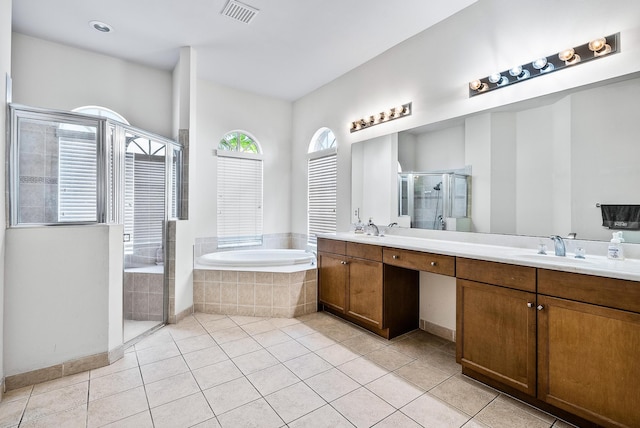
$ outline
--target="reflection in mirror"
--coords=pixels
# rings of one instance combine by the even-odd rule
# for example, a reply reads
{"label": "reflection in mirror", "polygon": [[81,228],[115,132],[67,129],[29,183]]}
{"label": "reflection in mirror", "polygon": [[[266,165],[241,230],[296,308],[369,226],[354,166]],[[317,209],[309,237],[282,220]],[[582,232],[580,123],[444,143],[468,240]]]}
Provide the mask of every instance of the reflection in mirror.
{"label": "reflection in mirror", "polygon": [[[362,178],[378,174],[378,180],[387,181],[388,172],[401,166],[401,171],[458,171],[470,168],[472,179],[470,205],[471,231],[544,237],[577,233],[577,239],[610,240],[612,230],[602,226],[601,211],[597,204],[639,205],[640,201],[637,185],[640,181],[640,145],[638,141],[640,126],[637,114],[640,109],[640,78],[635,75],[614,82],[553,95],[410,130],[375,139],[376,153],[385,153],[386,165],[379,158],[377,162],[362,162],[362,156],[352,156],[352,171],[359,171],[360,179],[352,179],[352,208],[376,205],[377,212],[390,213],[391,222],[401,203],[398,192],[398,176],[391,178],[395,191],[376,192],[362,185]],[[440,213],[435,213],[435,193],[429,193],[429,213],[421,224],[433,227],[434,221]],[[624,230],[625,242],[640,242],[640,231]],[[365,153],[370,141],[352,144],[353,153]],[[439,180],[421,184],[427,192],[436,186]]]}
{"label": "reflection in mirror", "polygon": [[441,173],[422,173],[417,172],[413,173],[399,173],[398,177],[399,191],[399,222],[405,225],[409,223],[412,228],[444,230],[471,231],[470,206],[470,175],[451,172]]}

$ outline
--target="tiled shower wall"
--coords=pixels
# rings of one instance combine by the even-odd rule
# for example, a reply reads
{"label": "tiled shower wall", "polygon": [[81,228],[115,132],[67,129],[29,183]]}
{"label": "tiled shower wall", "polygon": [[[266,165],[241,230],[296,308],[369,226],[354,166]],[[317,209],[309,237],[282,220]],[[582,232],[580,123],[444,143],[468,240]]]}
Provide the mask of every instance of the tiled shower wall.
{"label": "tiled shower wall", "polygon": [[164,275],[160,273],[124,272],[124,318],[127,320],[148,321],[163,321],[163,303]]}
{"label": "tiled shower wall", "polygon": [[20,131],[19,184],[20,204],[19,208],[20,222],[25,223],[53,223],[58,221],[58,139],[56,134],[57,126],[46,126],[25,121],[21,124]]}

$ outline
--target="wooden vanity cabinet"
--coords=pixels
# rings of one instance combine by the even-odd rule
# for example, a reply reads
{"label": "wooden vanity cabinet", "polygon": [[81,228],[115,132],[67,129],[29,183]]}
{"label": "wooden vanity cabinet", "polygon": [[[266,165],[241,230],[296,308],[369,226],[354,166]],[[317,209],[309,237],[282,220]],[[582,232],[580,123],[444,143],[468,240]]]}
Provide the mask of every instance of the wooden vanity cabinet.
{"label": "wooden vanity cabinet", "polygon": [[[637,282],[539,269],[538,288],[538,398],[549,404],[604,426],[619,427],[640,427],[640,364],[637,357],[640,346],[640,286]],[[553,297],[560,295],[564,298]]]}
{"label": "wooden vanity cabinet", "polygon": [[382,248],[378,246],[348,242],[346,244],[348,278],[346,312],[349,316],[357,318],[361,322],[371,326],[376,329],[383,329],[383,277]]}
{"label": "wooden vanity cabinet", "polygon": [[346,306],[346,299],[348,270],[345,259],[346,247],[346,243],[342,241],[338,241],[322,239],[317,239],[317,260],[319,284],[318,291],[318,301],[323,305],[339,313],[344,313]]}
{"label": "wooden vanity cabinet", "polygon": [[489,379],[531,396],[536,395],[536,272],[534,268],[460,258],[456,259],[457,280],[457,345],[456,356],[463,369],[463,373],[485,380]]}
{"label": "wooden vanity cabinet", "polygon": [[383,247],[374,245],[318,238],[319,302],[325,310],[349,320],[367,329],[388,339],[419,327],[419,272],[383,264]]}
{"label": "wooden vanity cabinet", "polygon": [[319,295],[319,302],[327,309],[334,313],[357,319],[358,323],[377,329],[383,329],[383,280],[382,249],[378,246],[348,242],[323,239],[318,239]]}

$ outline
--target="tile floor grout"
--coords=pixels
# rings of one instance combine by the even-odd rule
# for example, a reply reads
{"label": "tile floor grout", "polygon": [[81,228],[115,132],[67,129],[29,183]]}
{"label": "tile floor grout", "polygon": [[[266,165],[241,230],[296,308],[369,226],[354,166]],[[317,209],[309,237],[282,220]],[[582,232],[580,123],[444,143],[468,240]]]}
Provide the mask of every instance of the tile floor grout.
{"label": "tile floor grout", "polygon": [[[571,425],[461,375],[449,342],[418,330],[387,341],[329,314],[323,312],[292,319],[215,315],[197,313],[174,325],[167,325],[128,348],[123,358],[109,366],[10,392],[0,404],[0,427],[72,426],[205,427],[271,426],[276,427],[356,426],[397,427],[446,426],[470,428],[491,427],[567,427]],[[80,404],[71,399],[78,389],[87,387]],[[15,403],[23,403],[17,411]]]}

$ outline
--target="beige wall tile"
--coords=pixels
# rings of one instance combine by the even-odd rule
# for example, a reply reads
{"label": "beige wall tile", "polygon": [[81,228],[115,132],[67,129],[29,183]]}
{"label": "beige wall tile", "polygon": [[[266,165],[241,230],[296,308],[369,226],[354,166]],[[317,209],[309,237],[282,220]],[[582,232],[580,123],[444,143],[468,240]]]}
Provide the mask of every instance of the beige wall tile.
{"label": "beige wall tile", "polygon": [[205,304],[219,304],[221,301],[221,286],[219,282],[205,282],[204,285],[204,300],[203,300]]}
{"label": "beige wall tile", "polygon": [[224,304],[220,304],[220,312],[218,313],[229,315],[237,315],[237,311],[238,311],[237,305]]}
{"label": "beige wall tile", "polygon": [[255,302],[255,284],[249,284],[239,283],[237,287],[238,293],[237,301],[239,305],[253,306]]}
{"label": "beige wall tile", "polygon": [[273,310],[271,306],[255,306],[255,311],[254,315],[258,317],[269,317],[273,316]]}
{"label": "beige wall tile", "polygon": [[193,298],[194,304],[199,303],[204,303],[205,301],[205,288],[204,281],[195,281],[194,279],[193,286]]}
{"label": "beige wall tile", "polygon": [[279,286],[273,285],[273,307],[289,307],[289,295],[290,295],[288,286]]}
{"label": "beige wall tile", "polygon": [[203,312],[207,313],[208,314],[217,314],[221,313],[221,305],[219,304],[213,304],[205,303]]}
{"label": "beige wall tile", "polygon": [[220,281],[221,279],[221,271],[213,270],[204,270],[205,280],[207,282]]}
{"label": "beige wall tile", "polygon": [[258,284],[273,284],[274,278],[274,274],[270,272],[256,272],[256,276],[255,283]]}
{"label": "beige wall tile", "polygon": [[253,284],[255,283],[255,279],[256,277],[255,272],[251,272],[241,271],[242,272],[238,272],[238,280],[237,278],[238,283]]}
{"label": "beige wall tile", "polygon": [[290,275],[287,273],[273,273],[273,284],[276,285],[288,285],[290,282]]}
{"label": "beige wall tile", "polygon": [[242,305],[238,305],[237,308],[237,315],[244,316],[254,316],[255,312],[254,307],[253,305],[248,306]]}
{"label": "beige wall tile", "polygon": [[292,306],[303,304],[305,303],[304,290],[302,284],[298,283],[292,283],[289,288],[289,292],[290,304]]}
{"label": "beige wall tile", "polygon": [[262,306],[267,306],[271,307],[273,303],[273,284],[256,284],[255,289],[255,304]]}
{"label": "beige wall tile", "polygon": [[199,281],[205,281],[205,272],[207,271],[200,269],[194,269],[193,272],[193,278],[194,282]]}
{"label": "beige wall tile", "polygon": [[233,283],[223,283],[221,284],[220,303],[226,305],[232,304],[233,305],[237,305],[238,299],[238,293],[237,284]]}
{"label": "beige wall tile", "polygon": [[221,282],[226,283],[237,283],[238,279],[238,272],[234,271],[221,271]]}

